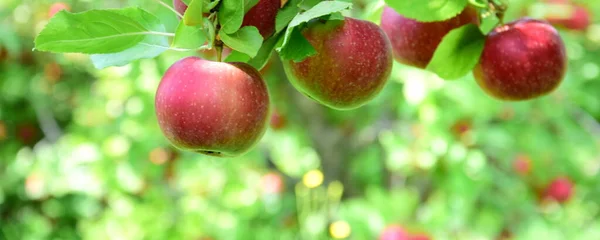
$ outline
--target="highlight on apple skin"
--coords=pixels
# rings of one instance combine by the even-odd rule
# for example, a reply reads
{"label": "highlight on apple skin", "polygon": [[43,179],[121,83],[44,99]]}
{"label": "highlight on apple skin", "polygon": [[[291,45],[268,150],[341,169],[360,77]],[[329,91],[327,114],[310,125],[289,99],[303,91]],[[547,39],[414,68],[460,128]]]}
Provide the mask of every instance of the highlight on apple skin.
{"label": "highlight on apple skin", "polygon": [[155,99],[156,112],[159,125],[166,138],[175,146],[181,149],[192,151],[214,156],[231,157],[237,156],[246,152],[258,142],[268,127],[269,109],[269,96],[265,82],[258,71],[246,63],[229,63],[208,61],[197,57],[187,57],[173,64],[167,71],[160,82]]}
{"label": "highlight on apple skin", "polygon": [[301,32],[316,50],[317,54],[298,62],[292,60],[283,61],[284,69],[291,83],[301,92],[320,103],[333,109],[346,110],[357,108],[365,104],[376,96],[384,87],[390,75],[393,62],[391,46],[389,40],[379,26],[370,22],[347,17],[343,20],[313,21]]}
{"label": "highlight on apple skin", "polygon": [[479,23],[478,13],[476,9],[468,7],[455,17],[447,20],[434,22],[422,22],[404,17],[391,8],[386,6],[383,11],[381,19],[381,28],[385,31],[391,42],[395,60],[403,64],[423,69],[427,67],[444,36],[454,29],[470,23],[477,24]]}
{"label": "highlight on apple skin", "polygon": [[473,71],[476,81],[485,92],[494,97],[501,100],[510,100],[514,101],[531,99],[545,95],[557,88],[565,76],[567,65],[567,58],[564,44],[557,30],[545,21],[525,18],[497,27],[487,36],[483,52],[478,63]]}

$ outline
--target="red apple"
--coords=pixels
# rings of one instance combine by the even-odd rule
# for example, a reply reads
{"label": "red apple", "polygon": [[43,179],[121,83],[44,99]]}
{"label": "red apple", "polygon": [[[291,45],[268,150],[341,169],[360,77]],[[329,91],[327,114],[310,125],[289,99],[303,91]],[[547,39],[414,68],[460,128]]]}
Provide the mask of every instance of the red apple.
{"label": "red apple", "polygon": [[444,36],[454,29],[470,23],[478,24],[478,12],[473,8],[467,8],[456,17],[444,21],[432,22],[420,22],[413,19],[406,18],[391,8],[386,6],[383,12],[381,20],[381,26],[391,40],[394,53],[394,58],[400,63],[424,69],[430,62],[437,48]]}
{"label": "red apple", "polygon": [[573,193],[573,183],[566,177],[558,177],[551,182],[547,187],[544,194],[546,198],[553,199],[560,203],[563,203],[570,199]]}
{"label": "red apple", "polygon": [[184,14],[188,7],[182,0],[173,0],[173,6],[174,8],[179,14],[184,15]]}
{"label": "red apple", "polygon": [[276,110],[271,114],[270,125],[273,130],[279,130],[285,127],[287,123],[287,120],[285,116],[280,113]]}
{"label": "red apple", "polygon": [[514,161],[513,164],[514,171],[521,175],[527,175],[530,173],[531,169],[531,161],[527,155],[518,155]]}
{"label": "red apple", "polygon": [[[576,4],[571,1],[567,0],[548,0],[547,3],[559,7],[556,9],[561,9],[560,13],[556,14],[551,13],[546,16],[546,20],[552,24],[556,26],[563,27],[567,29],[582,31],[586,29],[590,25],[591,21],[591,16],[589,11],[585,7]],[[563,15],[564,11],[569,13],[567,16]]]}
{"label": "red apple", "polygon": [[34,144],[41,139],[40,131],[39,130],[36,124],[30,123],[25,123],[17,126],[17,137],[23,144],[28,145]]}
{"label": "red apple", "polygon": [[261,178],[261,184],[262,190],[264,193],[271,194],[277,194],[283,192],[285,185],[282,176],[277,173],[271,172],[266,174]]}
{"label": "red apple", "polygon": [[259,2],[248,11],[244,17],[242,26],[256,26],[263,38],[267,38],[274,33],[275,29],[275,22],[278,11],[281,6],[281,0],[259,0]]}
{"label": "red apple", "polygon": [[526,100],[545,95],[556,89],[563,79],[566,71],[567,59],[564,44],[556,29],[547,22],[525,18],[495,28],[487,37],[482,55],[479,62],[473,71],[474,76],[481,88],[491,96],[504,100]]}
{"label": "red apple", "polygon": [[397,225],[391,225],[387,227],[386,227],[380,235],[378,239],[381,240],[411,240],[411,235],[402,228],[401,226]]}
{"label": "red apple", "polygon": [[158,88],[155,100],[156,112],[160,128],[168,139],[178,148],[215,156],[224,156],[229,157],[241,155],[247,151],[258,142],[266,130],[269,113],[269,97],[266,85],[259,72],[249,65],[244,63],[229,63],[208,61],[197,57],[187,57],[173,64],[164,75]]}
{"label": "red apple", "polygon": [[318,53],[300,62],[291,61],[284,61],[284,68],[290,81],[300,92],[329,107],[342,110],[352,109],[362,106],[372,99],[382,90],[390,75],[393,63],[391,45],[384,32],[376,25],[370,22],[346,17],[345,20],[314,21],[302,32]]}
{"label": "red apple", "polygon": [[52,18],[55,14],[62,10],[69,11],[71,10],[70,6],[67,4],[63,2],[58,2],[51,5],[48,12],[48,18]]}

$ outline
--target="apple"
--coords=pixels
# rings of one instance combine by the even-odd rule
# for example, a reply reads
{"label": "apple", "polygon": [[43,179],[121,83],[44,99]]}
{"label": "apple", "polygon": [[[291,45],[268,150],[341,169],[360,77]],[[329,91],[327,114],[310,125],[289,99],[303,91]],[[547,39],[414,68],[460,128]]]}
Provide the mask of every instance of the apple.
{"label": "apple", "polygon": [[389,225],[383,230],[378,239],[381,240],[411,240],[411,235],[402,228],[401,226],[397,225]]}
{"label": "apple", "polygon": [[173,6],[174,8],[179,14],[184,15],[184,14],[188,7],[182,0],[173,0]]}
{"label": "apple", "polygon": [[527,155],[518,155],[514,161],[513,164],[514,171],[521,175],[527,175],[530,173],[531,169],[531,161]]}
{"label": "apple", "polygon": [[41,139],[40,131],[37,125],[33,123],[24,123],[17,126],[17,137],[22,143],[26,145],[30,145],[34,144]]}
{"label": "apple", "polygon": [[558,87],[565,75],[567,64],[567,60],[564,43],[555,28],[547,22],[526,18],[525,18],[497,27],[487,36],[483,52],[478,63],[473,71],[475,79],[481,88],[490,95],[501,100],[527,100],[548,94]]}
{"label": "apple", "polygon": [[258,142],[266,130],[269,113],[269,96],[266,85],[259,72],[249,65],[244,63],[229,63],[208,61],[197,57],[187,57],[173,64],[167,71],[160,82],[155,99],[156,112],[159,125],[167,139],[178,148],[215,156],[231,157],[243,154]]}
{"label": "apple", "polygon": [[389,41],[384,32],[377,25],[367,21],[347,17],[343,20],[313,21],[301,32],[315,49],[317,54],[298,62],[291,60],[283,62],[284,68],[290,82],[301,92],[324,105],[334,109],[345,110],[357,108],[365,104],[376,96],[384,87],[390,75],[393,62],[391,46]]}
{"label": "apple", "polygon": [[444,21],[432,22],[422,22],[404,17],[391,8],[386,6],[383,11],[381,21],[381,26],[388,36],[392,44],[395,59],[400,63],[423,69],[429,64],[437,48],[444,36],[454,29],[470,23],[479,24],[478,13],[476,9],[469,7],[455,17]]}
{"label": "apple", "polygon": [[[578,31],[582,31],[588,28],[591,22],[591,16],[589,11],[585,7],[576,4],[571,1],[567,0],[548,0],[547,2],[548,4],[558,6],[561,12],[556,14],[551,13],[545,16],[547,21],[556,26]],[[568,16],[563,15],[565,12],[569,12]]]}
{"label": "apple", "polygon": [[281,6],[281,0],[259,0],[259,2],[248,11],[245,15],[243,21],[242,26],[256,26],[260,33],[265,39],[274,33],[275,29],[275,22],[278,11]]}
{"label": "apple", "polygon": [[563,203],[570,199],[573,193],[573,183],[566,177],[557,177],[547,186],[544,195],[547,198],[553,199],[560,203]]}
{"label": "apple", "polygon": [[277,173],[273,172],[272,172],[265,174],[261,179],[261,187],[263,192],[269,194],[277,194],[283,192],[285,185],[282,176]]}
{"label": "apple", "polygon": [[63,2],[56,2],[50,6],[48,13],[48,18],[52,18],[55,14],[61,11],[61,10],[70,11],[71,9],[69,5]]}
{"label": "apple", "polygon": [[287,124],[287,118],[278,111],[276,110],[271,114],[270,125],[273,130],[278,130],[283,129]]}
{"label": "apple", "polygon": [[[257,4],[247,11],[243,19],[242,27],[247,26],[254,26],[258,29],[261,34],[265,39],[274,33],[275,27],[275,21],[278,11],[281,6],[280,0],[259,0]],[[183,15],[187,9],[188,6],[181,0],[173,0],[173,5],[176,11]]]}

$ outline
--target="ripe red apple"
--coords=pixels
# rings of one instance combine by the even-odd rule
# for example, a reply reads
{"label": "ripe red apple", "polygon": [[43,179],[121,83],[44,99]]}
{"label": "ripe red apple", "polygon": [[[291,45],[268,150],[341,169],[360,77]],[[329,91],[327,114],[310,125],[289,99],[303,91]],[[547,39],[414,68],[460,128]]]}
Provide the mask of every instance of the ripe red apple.
{"label": "ripe red apple", "polygon": [[265,39],[274,33],[275,29],[275,22],[278,11],[281,6],[281,0],[259,0],[259,2],[248,11],[244,17],[242,26],[256,26],[260,33]]}
{"label": "ripe red apple", "polygon": [[400,63],[424,69],[430,62],[437,48],[444,36],[454,29],[470,23],[478,24],[478,14],[476,9],[468,7],[461,13],[455,17],[444,21],[432,22],[419,22],[413,19],[406,18],[391,8],[386,6],[383,12],[381,20],[381,26],[391,40],[394,53],[394,58]]}
{"label": "ripe red apple", "polygon": [[70,11],[71,8],[70,7],[67,3],[62,2],[58,2],[51,5],[48,12],[48,18],[52,18],[55,14],[62,10]]}
{"label": "ripe red apple", "polygon": [[527,100],[548,94],[560,84],[564,77],[567,65],[567,59],[564,44],[556,29],[544,21],[525,18],[495,28],[487,37],[482,55],[479,62],[473,71],[475,79],[482,89],[492,96],[504,100]]}
{"label": "ripe red apple", "polygon": [[[569,0],[547,0],[546,3],[557,6],[561,9],[559,13],[555,14],[551,13],[546,16],[546,20],[552,24],[556,26],[563,27],[567,29],[582,31],[586,29],[590,25],[591,19],[590,12],[584,7],[573,2]],[[563,15],[566,12],[570,13],[567,16]]]}
{"label": "ripe red apple", "polygon": [[287,123],[287,118],[278,111],[276,110],[271,114],[270,125],[273,130],[279,130],[285,127]]}
{"label": "ripe red apple", "polygon": [[391,72],[393,62],[390,42],[383,31],[376,25],[370,22],[347,17],[342,21],[313,21],[307,28],[303,30],[303,34],[317,51],[316,55],[307,58],[301,62],[287,61],[283,62],[286,73],[290,81],[300,92],[329,107],[342,110],[352,109],[362,106],[375,97],[383,88]]}
{"label": "ripe red apple", "polygon": [[263,192],[269,194],[277,194],[283,192],[285,185],[282,176],[277,173],[272,172],[265,174],[261,179],[261,187]]}
{"label": "ripe red apple", "polygon": [[173,6],[174,8],[179,14],[184,15],[184,14],[188,7],[182,0],[173,0]]}
{"label": "ripe red apple", "polygon": [[155,100],[156,112],[160,127],[164,134],[176,147],[209,155],[230,157],[240,155],[247,151],[259,141],[266,129],[269,112],[269,97],[266,85],[259,72],[246,63],[229,63],[208,61],[197,57],[187,57],[173,64],[164,75],[158,88]]}
{"label": "ripe red apple", "polygon": [[563,203],[570,199],[573,193],[573,183],[566,177],[557,177],[548,185],[545,191],[545,197],[548,198],[553,199],[560,203]]}
{"label": "ripe red apple", "polygon": [[531,161],[527,155],[518,155],[514,161],[513,164],[514,171],[521,175],[527,175],[530,173],[531,169]]}
{"label": "ripe red apple", "polygon": [[411,235],[402,228],[401,226],[397,225],[388,225],[379,236],[379,240],[411,240]]}

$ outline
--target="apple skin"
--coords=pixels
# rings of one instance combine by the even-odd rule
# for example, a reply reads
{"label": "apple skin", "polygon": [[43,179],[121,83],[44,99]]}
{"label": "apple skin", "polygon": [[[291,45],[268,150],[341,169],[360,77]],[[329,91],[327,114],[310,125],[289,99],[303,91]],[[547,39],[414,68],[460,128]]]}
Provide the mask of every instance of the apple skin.
{"label": "apple skin", "polygon": [[560,203],[563,203],[569,200],[572,195],[573,191],[573,183],[566,177],[557,177],[548,185],[545,192],[545,196],[548,198],[553,199]]}
{"label": "apple skin", "polygon": [[383,230],[378,239],[379,240],[411,240],[411,237],[409,233],[404,230],[401,226],[397,225],[389,225]]}
{"label": "apple skin", "polygon": [[281,0],[259,0],[259,2],[248,11],[245,15],[243,20],[242,27],[247,26],[256,26],[263,38],[266,39],[275,32],[275,25],[277,13],[281,6]]}
{"label": "apple skin", "polygon": [[567,29],[578,31],[582,31],[586,30],[589,26],[591,22],[591,16],[589,11],[585,7],[576,4],[568,0],[548,0],[547,3],[552,4],[560,4],[564,5],[566,9],[571,11],[570,17],[566,18],[559,16],[546,16],[546,20],[553,25],[559,27],[563,27]]}
{"label": "apple skin", "polygon": [[501,100],[510,100],[514,101],[531,99],[545,95],[557,88],[565,76],[567,65],[567,58],[564,43],[555,28],[546,21],[524,18],[496,28],[487,36],[483,52],[478,63],[473,70],[474,76],[481,88],[490,95]]}
{"label": "apple skin", "polygon": [[69,5],[63,2],[58,2],[51,5],[48,12],[48,18],[52,18],[55,14],[62,10],[70,11],[70,9],[71,9]]}
{"label": "apple skin", "polygon": [[155,100],[156,113],[159,125],[165,136],[175,146],[181,149],[193,151],[213,156],[231,157],[240,155],[246,152],[258,142],[268,127],[269,107],[269,94],[265,83],[258,71],[244,63],[229,63],[208,61],[197,57],[187,57],[173,64],[164,75],[158,88]]}
{"label": "apple skin", "polygon": [[182,0],[173,0],[173,6],[176,11],[182,15],[184,15],[184,14],[188,7]]}
{"label": "apple skin", "polygon": [[454,29],[470,23],[479,24],[477,9],[469,7],[455,17],[448,20],[435,22],[419,22],[413,19],[406,18],[391,8],[386,6],[383,11],[381,22],[381,26],[390,39],[393,48],[395,60],[400,63],[419,68],[425,69],[431,60],[437,48],[444,36]]}
{"label": "apple skin", "polygon": [[384,87],[390,75],[393,62],[392,51],[390,43],[384,32],[375,24],[365,21],[346,17],[343,21],[338,20],[328,21],[313,21],[302,33],[316,50],[317,54],[307,58],[300,62],[288,61],[283,61],[284,68],[290,82],[301,92],[320,103],[334,109],[343,110],[355,109],[365,104],[376,96]]}

